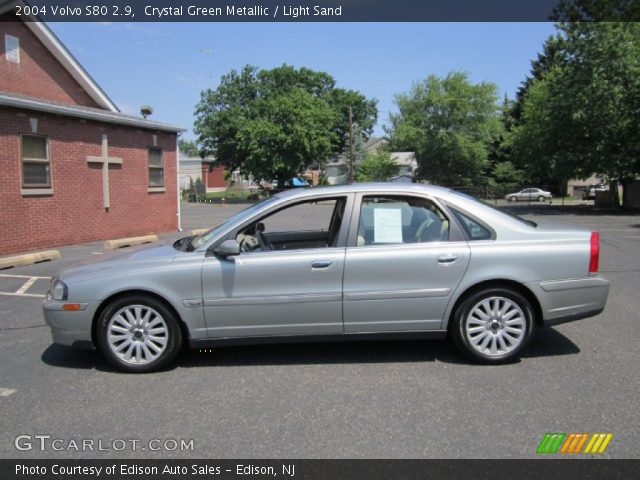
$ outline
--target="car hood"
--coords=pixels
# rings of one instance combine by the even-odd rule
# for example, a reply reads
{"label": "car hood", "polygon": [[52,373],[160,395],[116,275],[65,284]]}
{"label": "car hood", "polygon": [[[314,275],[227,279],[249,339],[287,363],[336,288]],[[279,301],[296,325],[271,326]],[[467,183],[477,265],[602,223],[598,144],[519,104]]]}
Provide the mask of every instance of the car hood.
{"label": "car hood", "polygon": [[68,282],[73,281],[77,281],[88,278],[93,278],[97,276],[107,276],[120,273],[126,270],[128,272],[135,271],[141,268],[146,268],[156,265],[170,263],[180,253],[170,245],[161,245],[151,247],[147,246],[135,247],[125,253],[118,252],[108,253],[99,259],[90,259],[60,272],[59,277],[62,281]]}

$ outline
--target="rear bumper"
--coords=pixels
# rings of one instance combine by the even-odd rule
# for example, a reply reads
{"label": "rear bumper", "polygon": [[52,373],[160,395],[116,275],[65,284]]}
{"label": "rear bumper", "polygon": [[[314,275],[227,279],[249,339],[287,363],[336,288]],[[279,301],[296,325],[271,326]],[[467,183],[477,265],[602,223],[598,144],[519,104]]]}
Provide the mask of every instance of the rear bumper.
{"label": "rear bumper", "polygon": [[534,282],[527,284],[539,300],[542,311],[542,320],[545,325],[554,325],[591,317],[599,314],[604,310],[609,292],[609,281],[599,276],[595,276],[577,279],[568,279],[539,282]]}

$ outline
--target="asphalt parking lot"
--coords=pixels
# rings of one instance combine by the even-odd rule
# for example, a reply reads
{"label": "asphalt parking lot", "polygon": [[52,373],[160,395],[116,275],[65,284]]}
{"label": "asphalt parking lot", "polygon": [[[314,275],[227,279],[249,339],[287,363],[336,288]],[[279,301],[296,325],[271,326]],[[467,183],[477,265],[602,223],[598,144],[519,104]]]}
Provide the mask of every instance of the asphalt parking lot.
{"label": "asphalt parking lot", "polygon": [[[640,413],[637,408],[640,377],[640,214],[610,214],[582,206],[560,208],[543,205],[513,207],[533,220],[582,225],[601,232],[601,271],[612,283],[606,312],[596,317],[539,331],[520,363],[490,367],[468,364],[448,341],[414,341],[230,347],[204,352],[184,352],[172,370],[146,375],[128,375],[116,372],[95,353],[53,345],[39,305],[51,275],[74,262],[104,255],[101,243],[62,248],[62,260],[0,271],[0,391],[0,458],[138,457],[151,458],[487,458],[536,457],[535,450],[546,432],[611,432],[613,436],[604,458],[640,458]],[[80,454],[73,449],[53,450],[16,450],[13,443],[18,435],[50,435],[67,441],[129,439],[193,439],[193,449],[185,451],[96,451]],[[216,224],[241,206],[186,205],[184,209],[184,225],[187,229]],[[164,236],[168,241],[181,236],[176,233]]]}

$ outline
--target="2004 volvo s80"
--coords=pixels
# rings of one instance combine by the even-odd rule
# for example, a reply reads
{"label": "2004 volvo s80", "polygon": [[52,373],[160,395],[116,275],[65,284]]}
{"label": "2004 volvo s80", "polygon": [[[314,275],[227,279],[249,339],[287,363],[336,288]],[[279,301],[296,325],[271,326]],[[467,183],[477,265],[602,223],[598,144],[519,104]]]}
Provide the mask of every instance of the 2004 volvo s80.
{"label": "2004 volvo s80", "polygon": [[294,190],[278,194],[244,210],[200,236],[182,238],[171,245],[146,248],[115,258],[66,270],[54,278],[42,308],[56,344],[96,347],[114,366],[127,371],[143,372],[159,369],[173,361],[183,345],[202,347],[228,344],[357,339],[450,337],[465,354],[482,363],[499,363],[518,357],[537,327],[593,316],[603,311],[608,294],[609,282],[598,275],[599,233],[575,228],[546,228],[499,211],[472,198],[446,189],[424,185],[357,184],[345,186]]}

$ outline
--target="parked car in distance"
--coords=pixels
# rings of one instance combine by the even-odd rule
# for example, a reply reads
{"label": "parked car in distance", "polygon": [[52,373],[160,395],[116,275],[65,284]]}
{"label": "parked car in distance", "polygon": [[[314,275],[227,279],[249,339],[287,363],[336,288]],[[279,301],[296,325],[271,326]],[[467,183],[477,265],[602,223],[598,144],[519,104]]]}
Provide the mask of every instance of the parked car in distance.
{"label": "parked car in distance", "polygon": [[54,277],[42,306],[55,343],[97,349],[109,362],[123,371],[144,372],[160,369],[172,363],[183,345],[198,348],[254,343],[306,342],[336,340],[450,338],[469,358],[482,363],[501,363],[519,357],[536,328],[598,315],[604,309],[610,283],[598,274],[599,234],[582,228],[547,227],[504,213],[469,196],[436,186],[384,183],[287,190],[243,210],[202,235],[185,237],[172,244],[141,248],[118,257],[71,268]]}
{"label": "parked car in distance", "polygon": [[550,192],[537,188],[527,188],[518,192],[505,195],[505,199],[511,202],[515,202],[520,200],[529,201],[534,201],[543,202],[552,198],[552,194]]}
{"label": "parked car in distance", "polygon": [[596,196],[596,192],[604,191],[608,191],[608,186],[603,184],[598,184],[600,185],[591,185],[587,188],[583,194],[583,200],[595,200]]}
{"label": "parked car in distance", "polygon": [[[306,187],[310,186],[309,181],[304,178],[300,176],[296,176],[289,179],[285,180],[283,184],[284,188],[293,188]],[[273,189],[278,189],[279,185],[278,180],[272,180],[271,187]]]}

